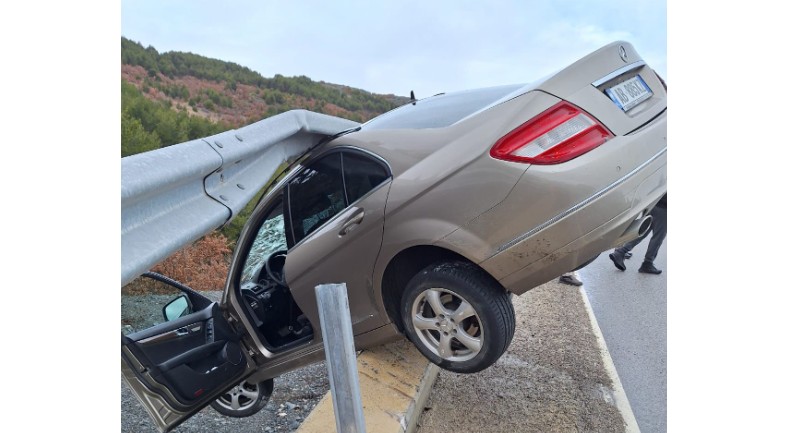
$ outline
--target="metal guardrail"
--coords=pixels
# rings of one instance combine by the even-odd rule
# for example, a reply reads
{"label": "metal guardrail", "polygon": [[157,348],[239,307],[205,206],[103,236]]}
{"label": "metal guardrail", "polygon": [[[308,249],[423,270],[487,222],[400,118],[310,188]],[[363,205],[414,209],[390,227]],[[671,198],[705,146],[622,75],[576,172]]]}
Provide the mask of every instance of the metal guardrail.
{"label": "metal guardrail", "polygon": [[366,433],[363,411],[363,405],[359,383],[353,334],[346,283],[339,284],[322,284],[315,287],[315,293],[317,301],[322,334],[336,423],[336,433]]}
{"label": "metal guardrail", "polygon": [[303,110],[292,110],[238,129],[144,153],[126,157],[121,160],[121,238],[122,250],[121,285],[124,285],[176,251],[229,221],[238,214],[265,184],[283,162],[300,154],[326,137],[360,125],[353,121]]}

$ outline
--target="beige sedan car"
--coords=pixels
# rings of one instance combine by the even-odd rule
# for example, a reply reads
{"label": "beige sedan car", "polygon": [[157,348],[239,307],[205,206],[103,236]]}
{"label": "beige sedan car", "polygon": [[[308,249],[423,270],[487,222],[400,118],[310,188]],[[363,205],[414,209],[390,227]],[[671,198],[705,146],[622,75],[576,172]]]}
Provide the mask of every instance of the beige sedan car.
{"label": "beige sedan car", "polygon": [[454,372],[474,373],[492,365],[506,350],[514,334],[515,316],[510,299],[593,260],[600,253],[644,233],[651,226],[649,212],[666,191],[666,85],[627,42],[616,42],[596,51],[546,79],[527,85],[513,85],[438,95],[407,104],[318,145],[261,199],[238,241],[221,303],[203,303],[192,292],[163,309],[168,322],[122,337],[122,370],[161,429],[169,429],[231,389],[241,383],[263,384],[282,373],[324,358],[314,286],[341,281],[347,284],[353,329],[358,349],[406,336],[431,361]]}

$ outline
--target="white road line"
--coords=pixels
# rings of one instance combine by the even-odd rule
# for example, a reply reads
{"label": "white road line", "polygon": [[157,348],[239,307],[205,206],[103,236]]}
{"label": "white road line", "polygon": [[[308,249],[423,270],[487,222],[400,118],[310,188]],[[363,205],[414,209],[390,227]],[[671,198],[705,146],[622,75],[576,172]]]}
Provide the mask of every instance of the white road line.
{"label": "white road line", "polygon": [[[592,328],[597,340],[601,354],[603,362],[608,374],[612,381],[614,386],[613,393],[615,404],[622,416],[626,425],[626,433],[640,433],[639,427],[618,375],[612,359],[592,308],[583,285],[579,289],[589,316]],[[582,281],[577,272],[575,272],[576,278]]]}

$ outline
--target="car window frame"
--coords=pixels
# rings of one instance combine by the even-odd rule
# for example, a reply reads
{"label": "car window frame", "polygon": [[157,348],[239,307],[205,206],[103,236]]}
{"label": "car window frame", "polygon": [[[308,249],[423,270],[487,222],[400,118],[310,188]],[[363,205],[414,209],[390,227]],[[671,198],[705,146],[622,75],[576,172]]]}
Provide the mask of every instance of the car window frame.
{"label": "car window frame", "polygon": [[[382,164],[387,173],[387,178],[357,200],[349,205],[340,213],[370,196],[393,180],[393,172],[389,163],[382,157],[368,150],[353,146],[344,145],[327,148],[317,152],[316,155],[308,155],[301,161],[296,163],[294,167],[262,196],[240,234],[233,256],[226,288],[222,297],[222,302],[230,302],[230,297],[232,292],[239,292],[241,285],[241,279],[246,259],[258,232],[266,217],[272,208],[274,199],[280,194],[287,196],[287,189],[290,182],[300,173],[315,161],[331,152],[355,152],[365,155]],[[285,230],[289,227],[290,232],[287,232],[287,256],[295,248],[300,246],[308,239],[312,239],[312,233],[296,244],[291,233],[291,209],[287,202],[282,202],[287,204],[285,211]],[[320,230],[327,224],[334,223],[339,213],[322,225],[315,232]],[[245,314],[249,313],[243,309]],[[244,253],[245,257],[241,257]]]}
{"label": "car window frame", "polygon": [[[242,285],[242,276],[251,251],[261,229],[268,217],[277,206],[276,200],[281,196],[282,216],[284,220],[284,233],[286,241],[286,247],[289,251],[290,245],[293,241],[290,223],[287,218],[288,207],[287,206],[286,193],[284,190],[284,185],[276,185],[268,195],[267,200],[263,201],[262,208],[255,209],[255,214],[259,216],[254,224],[255,230],[251,237],[245,243],[245,257],[241,257],[242,261],[241,267],[235,276],[237,286]],[[298,169],[296,173],[301,172]]]}
{"label": "car window frame", "polygon": [[[323,151],[301,164],[301,169],[296,171],[284,185],[283,188],[287,197],[287,212],[289,212],[289,219],[292,220],[292,214],[291,197],[289,191],[290,184],[294,177],[298,176],[305,170],[310,168],[313,163],[331,154],[336,153],[340,155],[343,191],[345,199],[346,206],[327,221],[302,238],[300,241],[291,245],[288,242],[288,252],[304,243],[307,239],[311,239],[314,234],[320,231],[326,226],[334,222],[340,215],[353,206],[365,199],[391,181],[393,177],[393,173],[391,167],[385,159],[376,154],[363,149],[351,146],[334,146]],[[380,183],[372,188],[365,194],[360,197],[353,202],[349,203],[345,175],[343,153],[355,153],[366,157],[382,166],[386,172],[386,178]],[[294,233],[287,239],[294,242]]]}
{"label": "car window frame", "polygon": [[364,157],[375,163],[385,170],[386,176],[382,182],[370,188],[367,192],[348,204],[348,207],[352,206],[371,194],[374,191],[380,188],[382,184],[383,184],[392,178],[392,175],[390,167],[384,159],[374,154],[367,152],[359,151],[353,148],[344,148],[340,152],[342,155],[342,163],[343,183],[345,190],[345,194],[347,201],[349,201],[348,186],[345,168],[345,154],[356,154]]}
{"label": "car window frame", "polygon": [[[285,186],[287,200],[286,203],[290,221],[291,236],[293,243],[291,247],[288,243],[288,251],[293,247],[298,245],[313,234],[321,229],[349,207],[348,202],[346,188],[344,182],[344,177],[343,158],[340,152],[335,152],[332,150],[319,154],[316,158],[313,158],[300,170],[293,177]],[[341,210],[337,212],[322,224],[316,227],[310,232],[305,234],[299,242],[295,242],[296,238],[292,222],[293,220],[292,194],[291,187],[293,180],[311,168],[313,164],[321,160],[335,154],[339,157],[339,169],[341,176],[342,191],[344,206]]]}

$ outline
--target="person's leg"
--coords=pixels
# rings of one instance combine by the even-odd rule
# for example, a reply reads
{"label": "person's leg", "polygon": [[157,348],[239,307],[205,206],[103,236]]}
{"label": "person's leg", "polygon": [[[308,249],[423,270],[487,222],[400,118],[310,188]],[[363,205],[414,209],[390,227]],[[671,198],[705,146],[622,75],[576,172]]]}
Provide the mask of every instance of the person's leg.
{"label": "person's leg", "polygon": [[615,252],[621,255],[621,256],[625,256],[625,252],[626,253],[630,251],[640,243],[641,243],[651,230],[650,230],[643,235],[637,238],[622,245],[622,246],[615,249]]}
{"label": "person's leg", "polygon": [[666,209],[654,208],[651,213],[654,218],[651,230],[653,233],[646,252],[645,258],[639,269],[639,272],[653,274],[657,275],[662,273],[662,271],[656,268],[653,263],[666,236]]}
{"label": "person's leg", "polygon": [[652,230],[648,230],[644,235],[634,240],[628,242],[617,248],[613,252],[609,254],[609,257],[617,268],[622,271],[625,271],[626,269],[624,261],[628,252],[641,242],[648,234]]}
{"label": "person's leg", "polygon": [[652,235],[645,256],[645,261],[648,262],[653,263],[663,242],[666,237],[666,209],[655,208],[650,212],[654,219],[651,227]]}

